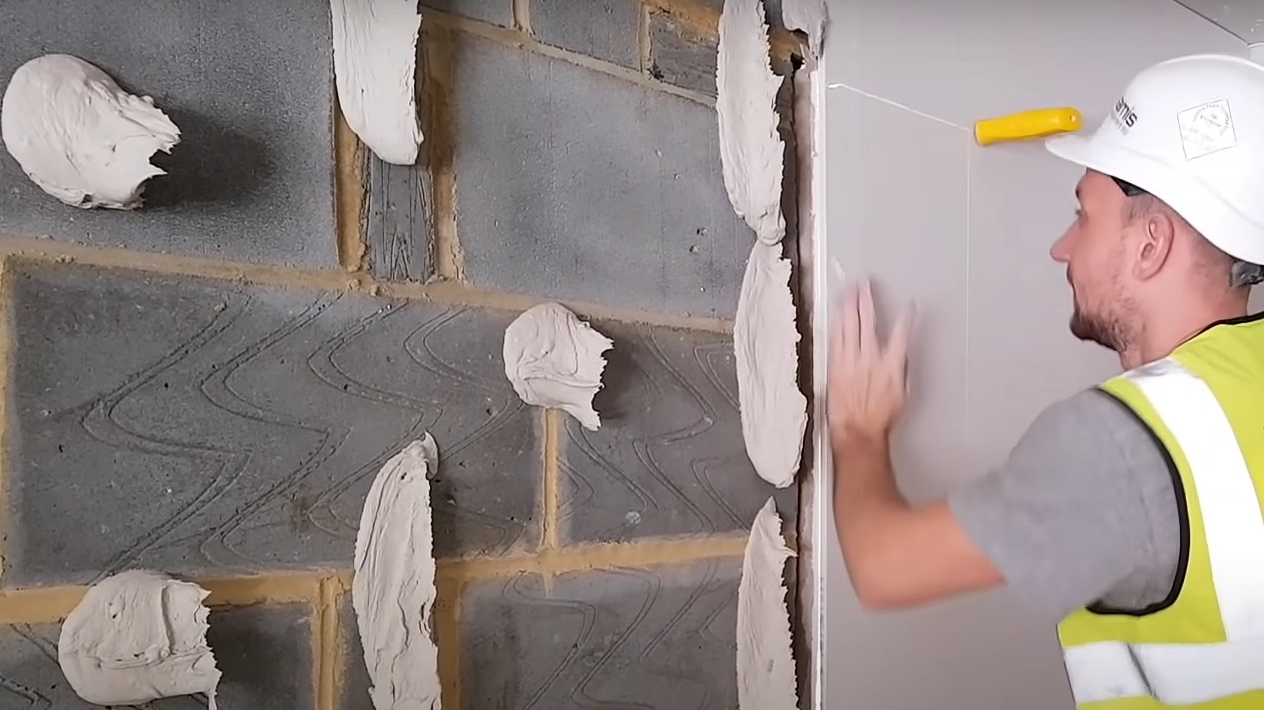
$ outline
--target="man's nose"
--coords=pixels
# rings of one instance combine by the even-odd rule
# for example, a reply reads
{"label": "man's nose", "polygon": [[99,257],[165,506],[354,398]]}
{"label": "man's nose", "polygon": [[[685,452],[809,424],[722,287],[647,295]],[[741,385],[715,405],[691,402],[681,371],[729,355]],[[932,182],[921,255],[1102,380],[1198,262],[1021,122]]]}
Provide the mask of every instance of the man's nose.
{"label": "man's nose", "polygon": [[1069,259],[1067,251],[1068,233],[1063,233],[1059,238],[1054,241],[1050,248],[1049,254],[1054,261],[1060,263],[1067,263]]}

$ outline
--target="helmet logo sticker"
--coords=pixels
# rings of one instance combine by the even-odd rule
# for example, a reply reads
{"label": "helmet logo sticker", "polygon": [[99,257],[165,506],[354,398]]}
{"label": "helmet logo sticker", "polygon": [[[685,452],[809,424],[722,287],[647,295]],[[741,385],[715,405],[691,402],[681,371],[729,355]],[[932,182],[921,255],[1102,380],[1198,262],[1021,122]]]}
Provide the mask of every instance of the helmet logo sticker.
{"label": "helmet logo sticker", "polygon": [[1111,116],[1115,123],[1122,133],[1127,134],[1128,130],[1134,127],[1138,119],[1138,115],[1124,97],[1120,97],[1115,106]]}
{"label": "helmet logo sticker", "polygon": [[1228,101],[1224,99],[1220,99],[1183,110],[1176,115],[1183,150],[1187,160],[1193,160],[1223,150],[1234,147],[1236,143],[1236,135]]}

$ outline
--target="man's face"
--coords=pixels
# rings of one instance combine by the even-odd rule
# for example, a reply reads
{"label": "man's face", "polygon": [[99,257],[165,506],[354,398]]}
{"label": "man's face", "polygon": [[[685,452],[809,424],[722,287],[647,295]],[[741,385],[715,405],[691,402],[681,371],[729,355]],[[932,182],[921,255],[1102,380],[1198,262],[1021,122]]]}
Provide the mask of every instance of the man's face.
{"label": "man's face", "polygon": [[1127,300],[1122,277],[1125,271],[1124,231],[1127,227],[1127,198],[1119,187],[1110,177],[1089,169],[1076,185],[1076,196],[1079,203],[1075,220],[1051,248],[1050,254],[1055,261],[1066,265],[1067,279],[1073,291],[1074,309],[1070,322],[1071,333],[1081,340],[1093,342],[1120,353],[1127,337],[1124,319],[1127,311]]}

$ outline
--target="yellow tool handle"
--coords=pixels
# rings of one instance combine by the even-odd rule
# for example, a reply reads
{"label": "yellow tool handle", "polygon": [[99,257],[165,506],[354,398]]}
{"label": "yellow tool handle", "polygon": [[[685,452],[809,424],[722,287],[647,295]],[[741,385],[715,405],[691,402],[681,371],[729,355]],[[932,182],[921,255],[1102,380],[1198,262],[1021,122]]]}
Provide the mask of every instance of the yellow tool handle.
{"label": "yellow tool handle", "polygon": [[1078,131],[1082,125],[1082,116],[1078,110],[1068,107],[1031,110],[994,118],[978,121],[974,129],[976,141],[983,146],[995,143],[1045,137],[1056,134]]}

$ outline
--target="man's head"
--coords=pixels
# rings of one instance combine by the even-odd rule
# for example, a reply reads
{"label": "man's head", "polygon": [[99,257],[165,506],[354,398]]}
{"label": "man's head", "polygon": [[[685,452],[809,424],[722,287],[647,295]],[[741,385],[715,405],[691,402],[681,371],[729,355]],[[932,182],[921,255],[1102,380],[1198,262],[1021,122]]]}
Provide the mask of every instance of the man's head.
{"label": "man's head", "polygon": [[1199,302],[1218,302],[1245,296],[1245,290],[1260,280],[1261,269],[1232,258],[1213,245],[1164,202],[1131,184],[1088,168],[1076,186],[1078,207],[1074,221],[1051,248],[1051,257],[1066,265],[1067,278],[1073,290],[1074,308],[1070,325],[1073,335],[1122,353],[1138,342],[1149,321]]}
{"label": "man's head", "polygon": [[1091,136],[1065,135],[1046,140],[1047,150],[1086,169],[1075,191],[1080,204],[1074,223],[1050,250],[1053,258],[1065,264],[1076,302],[1071,328],[1077,336],[1117,351],[1126,366],[1165,355],[1195,332],[1215,321],[1245,313],[1249,285],[1258,282],[1264,258],[1264,66],[1236,56],[1194,55],[1160,62],[1137,73]]}

